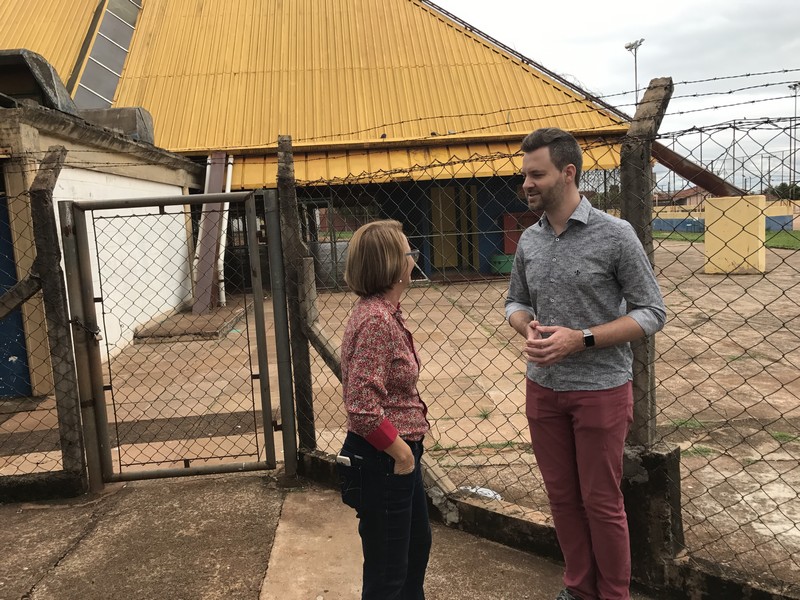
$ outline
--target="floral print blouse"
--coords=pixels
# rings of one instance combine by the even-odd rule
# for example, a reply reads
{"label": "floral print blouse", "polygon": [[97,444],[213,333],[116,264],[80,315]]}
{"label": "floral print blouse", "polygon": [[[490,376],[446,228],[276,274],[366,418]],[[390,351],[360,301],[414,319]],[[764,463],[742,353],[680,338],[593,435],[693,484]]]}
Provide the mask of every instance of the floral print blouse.
{"label": "floral print blouse", "polygon": [[353,309],[344,331],[341,354],[344,404],[347,412],[349,430],[363,437],[378,450],[386,449],[398,435],[408,441],[420,441],[429,429],[426,406],[419,396],[416,386],[419,375],[419,361],[411,334],[406,328],[399,304],[394,305],[377,295],[359,299]]}

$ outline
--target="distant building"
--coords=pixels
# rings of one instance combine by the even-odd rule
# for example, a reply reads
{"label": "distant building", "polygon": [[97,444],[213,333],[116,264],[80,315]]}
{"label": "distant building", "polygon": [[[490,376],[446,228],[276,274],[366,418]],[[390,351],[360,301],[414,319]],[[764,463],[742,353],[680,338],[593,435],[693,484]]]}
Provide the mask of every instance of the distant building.
{"label": "distant building", "polygon": [[677,206],[702,208],[704,204],[705,199],[711,195],[705,190],[699,187],[695,186],[669,192],[657,192],[654,196],[654,206]]}

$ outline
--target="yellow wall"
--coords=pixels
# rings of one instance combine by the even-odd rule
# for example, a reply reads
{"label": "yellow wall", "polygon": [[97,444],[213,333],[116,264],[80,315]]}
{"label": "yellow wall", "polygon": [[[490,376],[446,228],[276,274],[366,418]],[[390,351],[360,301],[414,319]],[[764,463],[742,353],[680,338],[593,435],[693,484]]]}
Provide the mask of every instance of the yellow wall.
{"label": "yellow wall", "polygon": [[706,200],[704,245],[706,254],[705,272],[709,274],[720,273],[763,273],[766,269],[765,229],[766,219],[766,196],[746,196],[744,197],[730,197],[710,198]]}
{"label": "yellow wall", "polygon": [[[687,207],[677,206],[653,207],[653,218],[686,218],[705,219],[705,208],[696,206]],[[765,201],[764,216],[770,217],[789,216],[800,212],[800,201],[783,200]],[[717,200],[720,198],[707,198],[706,203],[710,200]]]}

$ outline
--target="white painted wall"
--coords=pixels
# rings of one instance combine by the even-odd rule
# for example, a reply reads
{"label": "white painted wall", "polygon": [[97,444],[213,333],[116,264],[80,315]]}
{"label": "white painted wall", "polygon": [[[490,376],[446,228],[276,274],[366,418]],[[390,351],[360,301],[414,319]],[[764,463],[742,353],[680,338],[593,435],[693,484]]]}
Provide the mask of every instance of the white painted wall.
{"label": "white painted wall", "polygon": [[[101,344],[105,361],[132,342],[135,329],[153,319],[176,310],[191,301],[191,280],[185,218],[182,207],[166,207],[164,215],[159,214],[158,208],[95,210],[93,219],[88,220],[92,266],[94,297],[103,297],[103,304],[97,303],[97,318],[104,340]],[[61,172],[54,191],[54,201],[107,200],[182,195],[181,187],[93,171],[66,167]]]}

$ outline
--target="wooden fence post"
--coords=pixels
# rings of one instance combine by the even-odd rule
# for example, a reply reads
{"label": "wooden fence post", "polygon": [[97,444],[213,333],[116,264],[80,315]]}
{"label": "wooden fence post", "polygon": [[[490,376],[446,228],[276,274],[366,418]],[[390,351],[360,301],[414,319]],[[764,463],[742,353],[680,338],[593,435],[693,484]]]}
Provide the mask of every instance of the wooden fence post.
{"label": "wooden fence post", "polygon": [[[621,195],[621,217],[632,224],[652,264],[654,264],[652,232],[652,218],[654,185],[651,163],[652,144],[665,113],[674,88],[671,78],[652,79],[639,105],[627,135],[623,140],[620,159]],[[633,368],[634,419],[628,440],[630,444],[651,447],[655,441],[656,427],[655,376],[654,374],[655,348],[654,336],[648,336],[631,344],[634,357]]]}
{"label": "wooden fence post", "polygon": [[64,471],[78,476],[84,489],[88,486],[81,425],[80,404],[67,305],[64,275],[61,266],[61,256],[53,202],[53,192],[67,152],[63,146],[51,146],[40,164],[29,194],[36,252],[33,268],[41,282],[49,342]]}
{"label": "wooden fence post", "polygon": [[302,277],[304,273],[302,266],[309,253],[302,239],[296,192],[292,145],[291,136],[278,136],[278,190],[280,207],[285,270],[287,304],[288,308],[298,436],[300,447],[309,450],[316,450],[316,442],[309,341],[304,331],[301,301]]}

